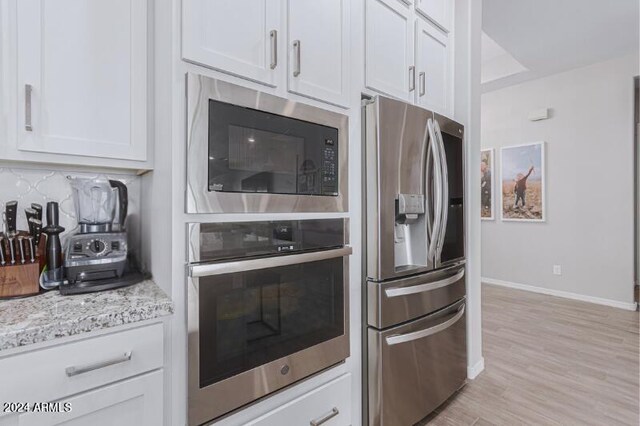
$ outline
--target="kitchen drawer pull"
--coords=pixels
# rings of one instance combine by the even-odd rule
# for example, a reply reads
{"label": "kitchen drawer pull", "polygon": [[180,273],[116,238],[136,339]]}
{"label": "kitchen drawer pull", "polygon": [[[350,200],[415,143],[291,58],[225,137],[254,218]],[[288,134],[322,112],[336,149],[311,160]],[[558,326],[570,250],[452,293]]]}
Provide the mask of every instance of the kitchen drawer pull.
{"label": "kitchen drawer pull", "polygon": [[332,408],[331,412],[324,416],[316,420],[314,420],[310,421],[310,426],[319,426],[325,423],[339,414],[339,412],[338,408],[334,407],[335,408]]}
{"label": "kitchen drawer pull", "polygon": [[454,325],[465,313],[465,305],[464,304],[452,318],[442,323],[424,330],[398,335],[393,335],[385,338],[388,345],[393,345],[412,341],[427,337],[442,331]]}
{"label": "kitchen drawer pull", "polygon": [[463,268],[454,275],[444,279],[430,283],[427,283],[414,286],[391,288],[386,289],[385,292],[386,296],[390,298],[393,297],[404,296],[413,294],[426,292],[450,285],[460,280],[465,275],[465,269]]}
{"label": "kitchen drawer pull", "polygon": [[96,370],[109,366],[126,362],[131,360],[132,355],[132,351],[128,351],[122,355],[108,360],[102,361],[84,366],[78,367],[67,367],[65,371],[68,377],[75,376]]}
{"label": "kitchen drawer pull", "polygon": [[271,50],[271,59],[270,68],[274,70],[277,66],[278,59],[277,54],[277,30],[271,30],[270,32]]}
{"label": "kitchen drawer pull", "polygon": [[278,256],[219,263],[189,265],[188,270],[189,276],[194,278],[231,273],[235,273],[290,265],[318,261],[347,256],[352,253],[352,247],[343,247],[343,248],[298,254]]}
{"label": "kitchen drawer pull", "polygon": [[410,66],[409,69],[409,92],[411,92],[415,90],[415,66]]}
{"label": "kitchen drawer pull", "polygon": [[301,69],[301,45],[300,40],[296,40],[293,42],[294,56],[295,56],[294,61],[294,65],[293,76],[296,77],[300,75]]}
{"label": "kitchen drawer pull", "polygon": [[32,89],[33,89],[31,84],[25,84],[25,130],[30,132],[33,131],[32,122]]}

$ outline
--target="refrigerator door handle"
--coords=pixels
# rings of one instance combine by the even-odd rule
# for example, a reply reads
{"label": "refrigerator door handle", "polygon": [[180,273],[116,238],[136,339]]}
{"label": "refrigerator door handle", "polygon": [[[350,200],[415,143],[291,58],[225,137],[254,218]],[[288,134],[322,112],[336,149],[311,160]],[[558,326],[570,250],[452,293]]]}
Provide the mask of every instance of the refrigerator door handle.
{"label": "refrigerator door handle", "polygon": [[441,259],[441,256],[448,219],[449,195],[448,168],[442,133],[438,121],[434,119],[434,129],[437,139],[437,143],[439,147],[440,160],[442,177],[441,199],[442,209],[441,213],[442,217],[440,227],[438,231],[438,239],[436,251],[436,256],[438,263]]}
{"label": "refrigerator door handle", "polygon": [[465,305],[462,305],[454,316],[448,320],[429,328],[405,334],[389,336],[385,338],[387,345],[392,345],[409,342],[430,336],[440,332],[454,325],[465,313]]}
{"label": "refrigerator door handle", "polygon": [[427,149],[425,167],[425,175],[424,179],[425,189],[425,214],[427,229],[427,237],[429,242],[432,238],[433,234],[433,218],[431,213],[432,193],[433,185],[430,187],[433,165],[434,160],[433,151],[430,143],[429,142],[429,132],[425,127],[425,145],[427,145]]}
{"label": "refrigerator door handle", "polygon": [[414,286],[405,287],[389,288],[385,290],[386,297],[392,297],[403,296],[431,291],[443,287],[450,285],[459,281],[465,275],[465,270],[463,267],[455,274],[444,279],[429,283],[422,284]]}
{"label": "refrigerator door handle", "polygon": [[430,143],[433,147],[434,184],[435,195],[433,200],[434,202],[434,218],[432,228],[432,233],[428,249],[428,260],[436,259],[434,257],[437,247],[441,225],[442,213],[442,176],[441,163],[439,160],[440,156],[441,158],[439,145],[435,135],[434,122],[431,118],[427,122],[427,127],[428,133],[431,139]]}

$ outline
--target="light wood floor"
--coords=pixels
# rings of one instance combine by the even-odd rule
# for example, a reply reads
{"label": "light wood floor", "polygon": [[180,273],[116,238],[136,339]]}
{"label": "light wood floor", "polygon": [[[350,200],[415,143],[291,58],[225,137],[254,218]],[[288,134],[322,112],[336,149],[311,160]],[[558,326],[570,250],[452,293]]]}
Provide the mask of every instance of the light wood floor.
{"label": "light wood floor", "polygon": [[475,380],[470,382],[428,419],[428,425],[599,425],[639,425],[639,313],[490,285],[483,285],[482,297],[483,319],[483,351],[485,359],[485,371]]}

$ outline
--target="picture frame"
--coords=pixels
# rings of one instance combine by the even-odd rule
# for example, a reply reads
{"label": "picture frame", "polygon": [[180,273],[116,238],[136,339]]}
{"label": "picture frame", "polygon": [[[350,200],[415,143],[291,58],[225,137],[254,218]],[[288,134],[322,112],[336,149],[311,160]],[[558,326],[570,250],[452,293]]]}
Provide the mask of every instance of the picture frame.
{"label": "picture frame", "polygon": [[481,185],[480,189],[481,209],[481,220],[490,221],[495,220],[495,200],[496,196],[495,187],[495,148],[481,149]]}
{"label": "picture frame", "polygon": [[531,222],[546,222],[546,158],[545,151],[546,143],[541,141],[517,145],[505,146],[500,149],[500,212],[502,221]]}

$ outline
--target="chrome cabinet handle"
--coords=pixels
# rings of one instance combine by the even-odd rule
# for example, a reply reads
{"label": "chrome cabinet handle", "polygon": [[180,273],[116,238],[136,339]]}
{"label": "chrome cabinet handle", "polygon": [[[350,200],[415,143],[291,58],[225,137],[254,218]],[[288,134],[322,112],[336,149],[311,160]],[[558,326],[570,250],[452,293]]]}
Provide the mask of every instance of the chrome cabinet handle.
{"label": "chrome cabinet handle", "polygon": [[435,326],[422,330],[400,335],[393,335],[385,338],[387,345],[393,345],[412,341],[427,337],[440,332],[454,325],[465,313],[465,305],[464,304],[452,318]]}
{"label": "chrome cabinet handle", "polygon": [[347,256],[352,253],[352,247],[343,247],[343,248],[291,255],[287,255],[235,261],[220,263],[203,264],[189,265],[188,270],[189,276],[193,278],[224,274],[233,273],[270,268],[330,259],[334,258]]}
{"label": "chrome cabinet handle", "polygon": [[465,275],[465,269],[463,268],[454,275],[434,282],[417,285],[413,286],[389,288],[385,290],[386,297],[394,297],[403,296],[425,292],[447,286],[457,282]]}
{"label": "chrome cabinet handle", "polygon": [[277,54],[277,30],[271,30],[270,32],[271,50],[271,59],[270,68],[274,70],[277,66],[278,59]]}
{"label": "chrome cabinet handle", "polygon": [[419,72],[419,96],[424,96],[426,92],[426,76],[425,72],[421,72],[420,74]]}
{"label": "chrome cabinet handle", "polygon": [[449,200],[448,175],[448,170],[446,152],[445,152],[442,134],[438,121],[434,119],[434,130],[437,140],[439,146],[442,175],[442,216],[436,253],[436,257],[440,258],[444,241],[448,219]]}
{"label": "chrome cabinet handle", "polygon": [[132,351],[128,351],[122,355],[108,360],[102,361],[84,366],[78,367],[73,366],[65,368],[66,375],[70,377],[82,374],[109,366],[119,364],[125,362],[130,361],[132,357]]}
{"label": "chrome cabinet handle", "polygon": [[30,132],[33,131],[32,122],[32,89],[33,89],[31,84],[25,84],[25,130]]}
{"label": "chrome cabinet handle", "polygon": [[415,66],[410,66],[409,69],[409,92],[411,92],[415,90]]}
{"label": "chrome cabinet handle", "polygon": [[324,416],[318,419],[310,421],[310,426],[319,426],[325,423],[339,414],[339,412],[338,408],[334,407],[335,408],[332,408],[331,412]]}
{"label": "chrome cabinet handle", "polygon": [[300,75],[301,69],[301,45],[300,40],[296,40],[293,42],[294,56],[295,56],[294,63],[294,67],[293,76],[296,77]]}

